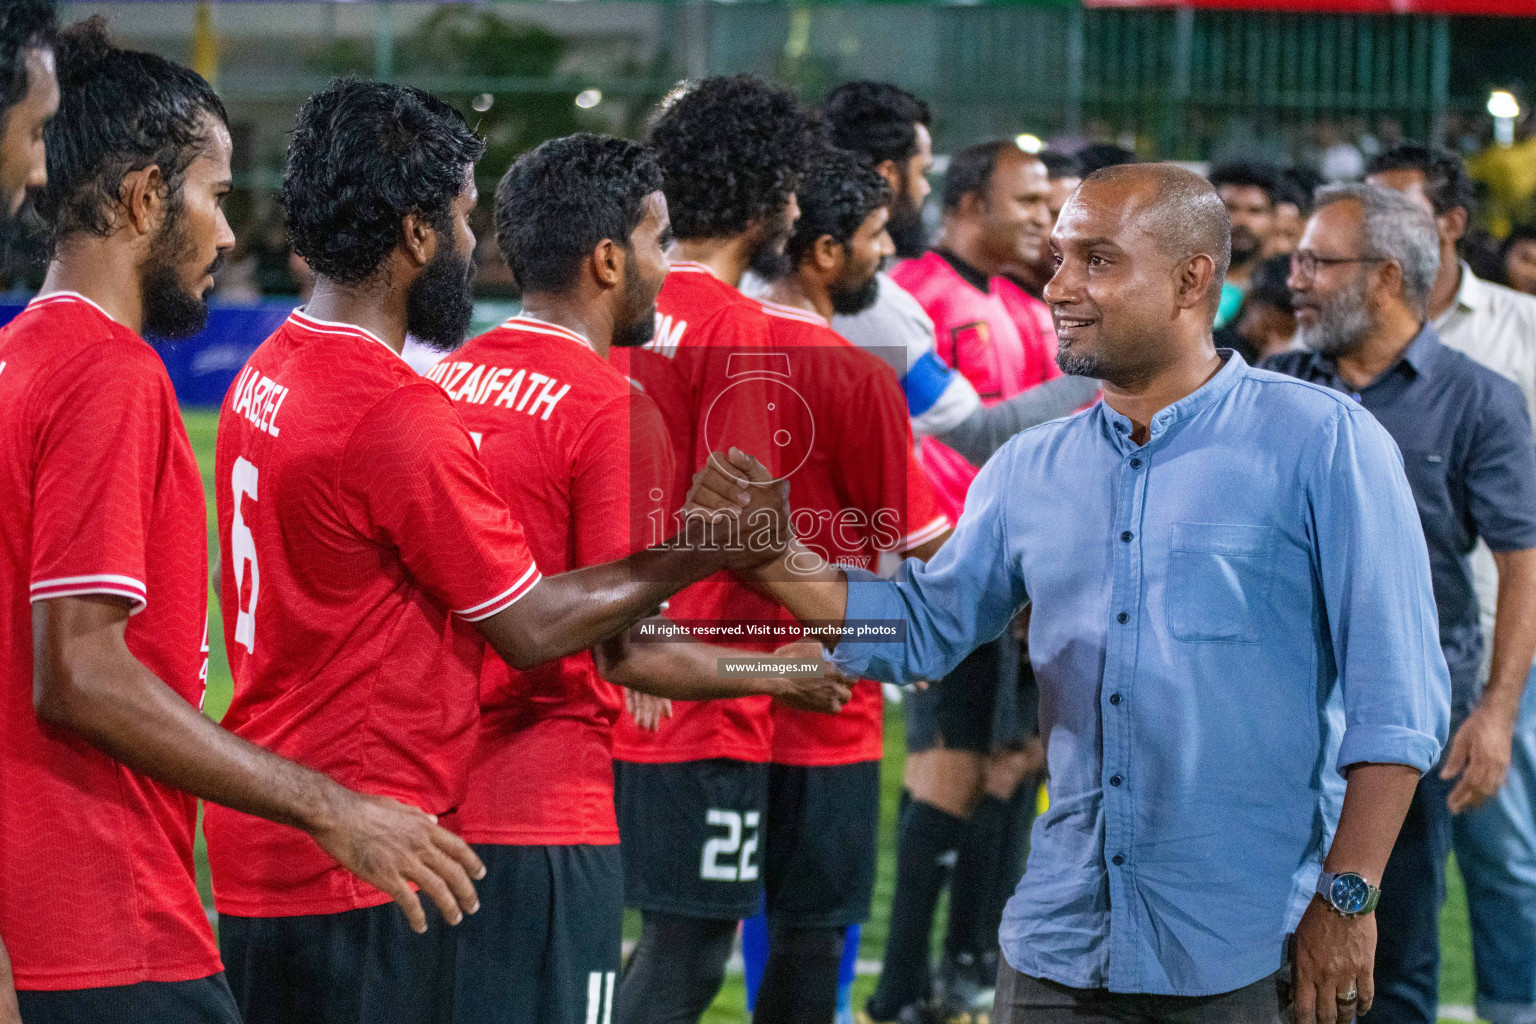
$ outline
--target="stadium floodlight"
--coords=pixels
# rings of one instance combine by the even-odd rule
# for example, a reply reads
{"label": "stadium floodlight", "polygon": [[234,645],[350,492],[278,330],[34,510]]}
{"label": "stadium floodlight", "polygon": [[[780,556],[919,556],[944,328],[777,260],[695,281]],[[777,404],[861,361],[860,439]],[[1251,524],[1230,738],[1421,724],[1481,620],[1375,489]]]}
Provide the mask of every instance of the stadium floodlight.
{"label": "stadium floodlight", "polygon": [[577,94],[573,103],[580,109],[591,109],[602,103],[603,93],[597,89],[586,89]]}
{"label": "stadium floodlight", "polygon": [[1490,94],[1487,104],[1488,113],[1496,118],[1509,119],[1519,118],[1520,108],[1517,98],[1510,92],[1505,90],[1494,90]]}
{"label": "stadium floodlight", "polygon": [[1016,136],[1015,142],[1019,149],[1028,154],[1038,154],[1044,149],[1044,143],[1039,137],[1031,133],[1023,133]]}
{"label": "stadium floodlight", "polygon": [[1494,90],[1490,94],[1487,104],[1488,113],[1493,116],[1496,142],[1502,146],[1511,146],[1514,141],[1514,122],[1521,114],[1519,102],[1512,93],[1506,90]]}

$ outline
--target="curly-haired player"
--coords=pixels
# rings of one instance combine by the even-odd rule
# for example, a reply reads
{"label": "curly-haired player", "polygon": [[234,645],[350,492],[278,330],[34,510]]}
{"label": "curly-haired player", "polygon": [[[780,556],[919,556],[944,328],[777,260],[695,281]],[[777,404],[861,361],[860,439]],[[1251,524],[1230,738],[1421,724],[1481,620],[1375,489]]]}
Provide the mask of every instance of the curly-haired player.
{"label": "curly-haired player", "polygon": [[[468,343],[427,375],[445,386],[477,446],[495,491],[520,512],[538,563],[547,571],[564,571],[627,556],[650,542],[671,478],[671,449],[656,405],[606,360],[611,349],[641,345],[654,330],[656,296],[668,272],[664,246],[670,235],[659,170],[647,148],[632,141],[582,134],[547,142],[517,160],[496,189],[497,242],[522,292],[522,313]],[[573,1024],[610,1019],[621,950],[623,883],[613,796],[611,727],[625,706],[621,685],[659,697],[695,700],[763,694],[791,699],[797,707],[835,712],[851,694],[836,678],[721,677],[719,658],[750,653],[690,642],[631,643],[622,635],[599,647],[522,671],[488,655],[481,679],[481,725],[464,800],[443,823],[471,843],[486,865],[484,910],[444,937],[452,944],[455,1024]],[[546,405],[522,404],[522,397],[546,378],[560,398]],[[816,658],[814,644],[794,653]]]}
{"label": "curly-haired player", "polygon": [[[794,269],[769,284],[767,311],[774,345],[789,354],[792,386],[804,401],[816,428],[812,456],[791,478],[791,505],[799,541],[833,562],[874,570],[885,550],[924,560],[937,551],[951,528],[916,460],[905,400],[893,371],[877,357],[849,343],[828,325],[834,311],[853,312],[875,301],[877,268],[893,247],[885,229],[891,190],[882,176],[853,154],[831,149],[804,180],[798,194],[802,215],[786,248]],[[849,704],[835,717],[809,716],[790,708],[774,707],[764,863],[768,951],[754,1011],[755,1024],[832,1020],[837,1003],[839,964],[850,929],[869,915],[875,873],[883,703],[881,685],[861,679]],[[732,611],[748,619],[788,613],[749,587],[741,586]]]}
{"label": "curly-haired player", "polygon": [[[469,320],[475,163],[482,146],[457,111],[418,89],[342,79],[311,98],[301,110],[286,165],[283,198],[295,246],[317,271],[313,297],[260,346],[237,376],[221,411],[216,462],[223,604],[234,697],[224,722],[234,732],[365,791],[388,794],[428,815],[444,815],[462,802],[478,727],[480,672],[487,645],[520,670],[587,648],[645,615],[684,584],[749,557],[719,549],[655,549],[557,576],[541,577],[524,530],[495,491],[444,388],[419,376],[399,357],[407,333],[445,348],[458,343]],[[205,821],[225,963],[245,1023],[436,1020],[452,994],[440,944],[401,877],[368,886],[345,875],[301,833],[211,806]],[[483,877],[483,865],[461,841],[419,847],[423,892],[451,924],[480,907],[470,876]],[[563,399],[552,380],[501,378],[496,398],[516,396],[519,410],[544,416]],[[410,922],[387,904],[393,894],[412,911]]]}
{"label": "curly-haired player", "polygon": [[[164,1024],[231,1024],[239,1020],[191,870],[198,799],[281,823],[352,885],[350,871],[415,903],[407,879],[428,888],[443,884],[416,851],[437,841],[473,860],[468,848],[412,807],[356,792],[231,734],[200,713],[207,669],[207,562],[203,487],[164,363],[140,335],[186,336],[204,323],[213,272],[235,243],[221,207],[230,187],[231,144],[222,104],[202,77],[163,58],[112,46],[98,18],[64,31],[55,45],[61,106],[45,132],[50,176],[39,203],[55,249],[40,295],[0,333],[0,401],[11,411],[0,434],[0,532],[11,542],[0,560],[0,585],[17,600],[0,619],[0,658],[7,681],[0,733],[0,818],[23,824],[0,831],[0,931],[11,945],[21,1010],[29,1024],[87,1020]],[[75,858],[73,870],[59,871],[61,850]]]}
{"label": "curly-haired player", "polygon": [[[613,357],[656,400],[672,434],[684,481],[712,452],[734,445],[773,462],[777,424],[763,375],[748,373],[749,356],[770,344],[768,320],[760,305],[737,290],[748,265],[772,270],[780,266],[798,211],[793,192],[822,144],[813,119],[786,90],[746,76],[708,79],[668,100],[654,123],[651,137],[677,242],[668,277],[659,295],[656,337],[644,348],[616,352]],[[621,718],[614,740],[626,902],[643,912],[642,935],[621,986],[616,1017],[632,1024],[697,1020],[719,989],[738,921],[757,912],[762,895],[758,833],[767,805],[771,697],[674,703],[674,715],[652,734]],[[691,587],[671,602],[670,615],[681,622],[731,623],[727,602],[736,585],[722,578]],[[728,637],[733,645],[770,652],[782,641],[766,635],[753,644],[744,633]]]}

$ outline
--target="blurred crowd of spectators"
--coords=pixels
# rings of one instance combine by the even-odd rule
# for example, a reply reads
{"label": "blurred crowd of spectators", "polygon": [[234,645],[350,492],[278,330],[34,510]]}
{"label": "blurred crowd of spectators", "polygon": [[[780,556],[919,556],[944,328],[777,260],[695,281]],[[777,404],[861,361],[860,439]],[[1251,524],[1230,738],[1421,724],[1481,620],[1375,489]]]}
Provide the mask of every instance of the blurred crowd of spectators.
{"label": "blurred crowd of spectators", "polygon": [[[1239,137],[1216,144],[1208,167],[1213,182],[1241,195],[1232,208],[1234,257],[1232,276],[1217,323],[1224,341],[1251,357],[1261,358],[1294,332],[1285,283],[1288,261],[1310,209],[1310,197],[1319,185],[1361,179],[1371,160],[1403,143],[1402,123],[1388,116],[1369,126],[1363,119],[1319,120],[1303,132],[1288,159],[1276,159],[1275,144]],[[1450,114],[1442,131],[1448,148],[1462,155],[1478,190],[1476,219],[1459,245],[1463,257],[1478,276],[1536,296],[1536,133],[1529,117],[1509,146],[1488,141],[1483,119]],[[229,305],[308,295],[312,275],[302,259],[292,254],[273,195],[239,191],[231,219],[240,243],[218,278],[216,299]],[[1112,143],[1108,126],[1091,121],[1083,137],[1054,139],[1048,154],[1075,161],[1076,173],[1085,175],[1101,167],[1138,160],[1133,135]],[[510,276],[497,251],[487,213],[478,213],[477,292],[481,298],[508,299],[517,297]],[[42,242],[21,237],[0,262],[0,293],[30,294],[42,278]]]}

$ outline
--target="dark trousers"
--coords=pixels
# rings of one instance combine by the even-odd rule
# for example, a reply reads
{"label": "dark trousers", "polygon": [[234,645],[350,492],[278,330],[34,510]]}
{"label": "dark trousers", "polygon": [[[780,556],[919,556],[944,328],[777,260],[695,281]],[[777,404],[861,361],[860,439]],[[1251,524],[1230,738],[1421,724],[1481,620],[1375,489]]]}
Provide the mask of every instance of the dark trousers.
{"label": "dark trousers", "polygon": [[1288,967],[1268,978],[1229,993],[1198,997],[1110,993],[1103,989],[1077,989],[1021,974],[1004,962],[1000,964],[993,1013],[994,1024],[1280,1024],[1288,1020],[1290,988]]}
{"label": "dark trousers", "polygon": [[23,1024],[239,1024],[240,1018],[224,974],[220,973],[207,978],[181,982],[145,982],[129,985],[59,991],[21,991],[17,994]]}
{"label": "dark trousers", "polygon": [[1438,981],[1440,964],[1439,915],[1446,896],[1446,864],[1452,844],[1452,820],[1446,801],[1455,780],[1440,780],[1437,766],[1421,778],[1381,882],[1382,895],[1376,910],[1378,941],[1374,973],[1375,1001],[1365,1020],[1371,1024],[1433,1024],[1438,1018]]}

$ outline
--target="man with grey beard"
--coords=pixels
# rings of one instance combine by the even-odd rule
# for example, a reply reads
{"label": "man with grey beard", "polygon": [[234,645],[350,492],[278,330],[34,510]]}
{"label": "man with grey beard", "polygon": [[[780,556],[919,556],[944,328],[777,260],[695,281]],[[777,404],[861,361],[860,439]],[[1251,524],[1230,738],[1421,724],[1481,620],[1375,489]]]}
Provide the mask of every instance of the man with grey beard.
{"label": "man with grey beard", "polygon": [[[1377,1002],[1372,1021],[1433,1021],[1439,960],[1438,920],[1451,837],[1451,816],[1477,806],[1499,789],[1509,764],[1510,737],[1536,647],[1536,452],[1522,395],[1516,384],[1442,344],[1426,314],[1439,263],[1437,227],[1427,211],[1408,197],[1377,185],[1359,184],[1322,190],[1292,262],[1291,286],[1304,351],[1281,353],[1265,366],[1349,394],[1375,415],[1399,445],[1429,550],[1441,642],[1452,681],[1452,741],[1439,768],[1422,778],[1383,877],[1378,916]],[[1499,583],[1489,682],[1477,693],[1483,642],[1469,556],[1481,536],[1497,562]]]}

